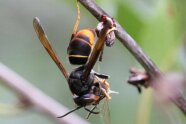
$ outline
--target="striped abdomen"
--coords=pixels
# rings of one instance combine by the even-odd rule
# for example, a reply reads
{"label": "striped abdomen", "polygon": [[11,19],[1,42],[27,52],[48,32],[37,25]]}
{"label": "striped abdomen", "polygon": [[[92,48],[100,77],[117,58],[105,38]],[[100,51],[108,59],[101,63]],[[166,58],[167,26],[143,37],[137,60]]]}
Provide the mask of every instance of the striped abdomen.
{"label": "striped abdomen", "polygon": [[81,65],[86,63],[91,52],[95,39],[95,34],[94,30],[90,29],[84,29],[82,30],[81,30],[75,34],[75,35],[70,42],[70,43],[67,50],[69,56],[69,60],[71,64]]}

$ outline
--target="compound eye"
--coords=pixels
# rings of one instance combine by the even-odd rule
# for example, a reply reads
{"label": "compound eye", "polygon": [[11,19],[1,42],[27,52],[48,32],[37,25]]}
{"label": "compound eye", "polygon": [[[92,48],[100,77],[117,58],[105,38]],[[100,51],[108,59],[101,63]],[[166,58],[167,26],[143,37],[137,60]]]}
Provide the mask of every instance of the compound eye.
{"label": "compound eye", "polygon": [[92,93],[88,93],[86,94],[81,96],[77,96],[73,98],[75,103],[79,106],[85,106],[93,104],[97,102],[98,100],[99,102],[100,96],[98,96]]}

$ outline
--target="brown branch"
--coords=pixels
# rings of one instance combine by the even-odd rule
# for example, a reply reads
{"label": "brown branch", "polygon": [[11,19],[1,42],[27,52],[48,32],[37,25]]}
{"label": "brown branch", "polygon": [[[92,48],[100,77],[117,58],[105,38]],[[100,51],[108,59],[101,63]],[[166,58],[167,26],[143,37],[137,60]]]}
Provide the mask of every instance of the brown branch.
{"label": "brown branch", "polygon": [[[163,78],[163,74],[160,70],[153,62],[143,51],[133,38],[125,31],[119,23],[115,20],[117,31],[115,31],[116,36],[119,41],[131,52],[136,59],[144,68],[149,76],[149,78],[153,80],[155,78],[157,78],[157,76],[162,76]],[[106,15],[110,17],[107,13],[103,10],[92,0],[79,0],[80,3],[96,18],[100,21],[100,17],[103,15]],[[186,101],[181,93],[180,93],[178,98],[171,101],[174,103],[175,103],[178,108],[186,115]],[[150,84],[148,85],[155,89],[155,84]]]}
{"label": "brown branch", "polygon": [[38,110],[49,116],[55,120],[60,124],[70,124],[74,123],[85,124],[89,124],[89,123],[73,113],[66,117],[62,119],[56,118],[59,116],[69,111],[69,110],[51,98],[46,95],[38,89],[32,85],[31,84],[31,83],[24,79],[13,71],[4,65],[0,63],[0,78],[5,85],[14,91],[19,96],[23,97],[24,101],[27,105],[25,106],[35,107],[37,111]]}
{"label": "brown branch", "polygon": [[[115,20],[117,31],[115,31],[116,36],[120,41],[134,56],[141,64],[150,75],[154,76],[155,73],[160,73],[160,71],[157,67],[143,51],[135,41],[122,27],[119,23]],[[111,17],[95,3],[91,0],[79,0],[79,1],[88,11],[100,21],[100,18],[103,14],[108,16]]]}

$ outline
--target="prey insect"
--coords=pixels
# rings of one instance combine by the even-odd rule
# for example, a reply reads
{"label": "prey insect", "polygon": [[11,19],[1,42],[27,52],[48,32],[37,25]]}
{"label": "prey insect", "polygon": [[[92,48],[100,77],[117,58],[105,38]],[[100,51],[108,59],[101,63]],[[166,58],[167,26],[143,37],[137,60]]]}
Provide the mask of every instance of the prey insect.
{"label": "prey insect", "polygon": [[[69,47],[68,46],[69,59],[70,63],[74,63],[81,62],[77,64],[82,64],[81,66],[75,69],[69,74],[58,57],[55,53],[40,22],[40,21],[36,16],[33,21],[33,25],[37,35],[40,41],[50,56],[56,64],[60,70],[67,81],[69,88],[70,89],[73,96],[74,103],[78,106],[76,108],[63,115],[58,117],[59,118],[65,117],[67,115],[81,108],[83,108],[87,111],[89,112],[87,118],[92,114],[97,114],[100,112],[94,111],[101,100],[105,98],[108,100],[111,99],[110,93],[114,93],[114,91],[111,91],[110,88],[109,83],[106,81],[109,77],[106,75],[100,74],[93,71],[92,69],[96,62],[102,50],[103,46],[108,34],[114,30],[115,30],[112,20],[108,19],[104,20],[104,25],[102,29],[100,31],[100,36],[92,50],[86,55],[88,56],[87,60],[78,60],[85,57],[76,56],[75,54],[72,54],[71,49],[74,49],[75,45],[71,45],[77,40],[79,43],[79,41],[83,43],[87,41],[91,42],[94,38],[87,40],[83,41],[78,39],[88,39],[89,37],[93,35],[92,31],[88,29],[82,30],[77,33],[75,33],[77,29],[77,25],[78,25],[80,17],[78,13],[78,18],[75,25]],[[88,38],[82,36],[85,36],[81,33],[82,31],[84,35],[84,31],[90,35],[86,35]],[[92,109],[85,108],[90,105],[94,105]],[[77,60],[76,59],[75,62],[73,57],[77,58]],[[77,50],[75,51],[79,52],[81,49],[79,49],[79,51]],[[106,16],[102,16],[103,18],[107,17]],[[77,7],[79,8],[78,4]],[[83,49],[84,47],[81,48]]]}

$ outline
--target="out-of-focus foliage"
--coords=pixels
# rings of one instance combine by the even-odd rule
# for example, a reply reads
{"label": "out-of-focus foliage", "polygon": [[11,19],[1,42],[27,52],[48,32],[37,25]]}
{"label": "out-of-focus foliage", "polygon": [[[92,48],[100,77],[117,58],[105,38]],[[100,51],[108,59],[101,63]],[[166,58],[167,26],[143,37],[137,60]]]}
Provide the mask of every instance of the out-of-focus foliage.
{"label": "out-of-focus foliage", "polygon": [[[18,0],[0,0],[0,61],[13,69],[19,74],[27,79],[44,92],[70,109],[74,107],[71,94],[68,88],[67,84],[57,68],[39,42],[32,26],[32,21],[35,16],[39,17],[54,48],[69,72],[76,67],[69,64],[67,57],[66,51],[75,21],[76,17],[76,9],[75,0]],[[162,70],[175,69],[182,69],[181,60],[184,65],[185,58],[179,58],[185,32],[186,19],[185,14],[186,10],[185,6],[186,4],[185,0],[111,0],[96,0],[97,3],[108,13],[118,20],[118,21],[124,28],[138,43],[150,57]],[[169,116],[165,114],[165,118],[160,115],[161,109],[157,110],[158,106],[151,101],[152,95],[148,91],[138,95],[136,88],[133,87],[127,84],[128,70],[131,66],[139,66],[135,60],[127,50],[117,40],[115,44],[112,48],[106,48],[103,57],[103,62],[96,65],[95,69],[112,77],[109,80],[112,89],[119,92],[120,94],[112,96],[112,100],[109,102],[110,108],[111,123],[120,124],[120,123],[131,124],[145,122],[148,124],[163,124],[176,122],[185,123],[186,121],[180,112],[174,112],[174,116]],[[48,124],[52,124],[56,122],[49,119],[41,113],[38,113],[31,109],[23,111],[15,115],[1,115],[1,107],[0,110],[0,123],[5,124],[34,124],[39,124],[43,123]],[[97,24],[97,20],[89,14],[89,12],[81,6],[81,20],[79,28],[90,27],[94,28]],[[13,92],[10,91],[1,85],[0,90],[0,103],[14,104],[17,100]],[[101,124],[103,119],[98,115],[90,117],[89,121],[94,124]],[[85,117],[87,112],[81,110],[76,112],[83,117]],[[170,120],[171,117],[175,118],[176,121]],[[141,116],[138,115],[142,112]]]}

